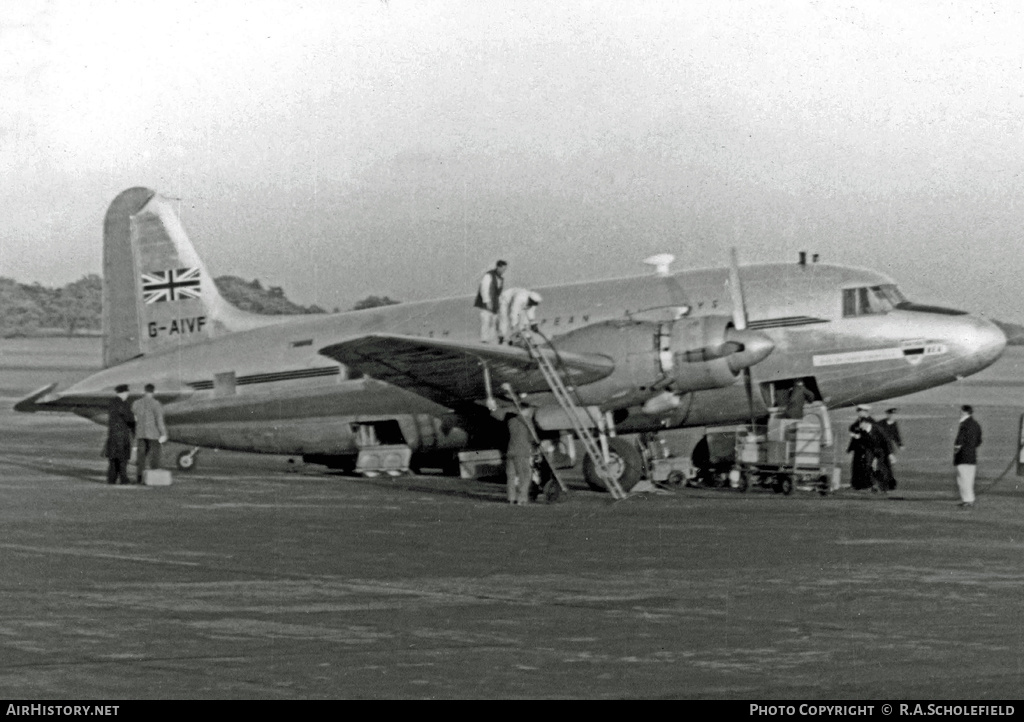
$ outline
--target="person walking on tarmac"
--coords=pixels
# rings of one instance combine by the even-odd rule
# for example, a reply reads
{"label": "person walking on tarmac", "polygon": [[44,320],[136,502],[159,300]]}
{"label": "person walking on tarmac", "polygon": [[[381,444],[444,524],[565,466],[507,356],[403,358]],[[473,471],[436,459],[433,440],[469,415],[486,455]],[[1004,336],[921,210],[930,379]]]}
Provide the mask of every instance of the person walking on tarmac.
{"label": "person walking on tarmac", "polygon": [[856,407],[857,417],[848,428],[851,435],[859,432],[861,422],[865,420],[869,420],[874,424],[874,419],[870,416],[871,407],[867,405],[861,404]]}
{"label": "person walking on tarmac", "polygon": [[977,463],[977,448],[982,444],[982,430],[980,425],[973,417],[973,408],[969,405],[963,405],[961,418],[954,444],[954,463],[957,474],[957,483],[961,501],[959,506],[966,509],[972,508],[975,501],[975,493],[974,488]]}
{"label": "person walking on tarmac", "polygon": [[846,451],[853,453],[851,469],[851,487],[857,490],[887,491],[888,487],[884,483],[879,472],[881,455],[888,453],[888,442],[874,421],[869,415],[855,423],[856,430],[851,430],[851,437]]}
{"label": "person walking on tarmac", "polygon": [[155,387],[152,383],[144,385],[145,395],[133,403],[131,410],[134,415],[137,437],[137,484],[143,484],[144,471],[148,468],[156,469],[160,468],[161,445],[168,439],[162,406],[154,396]]}
{"label": "person walking on tarmac", "polygon": [[878,426],[889,444],[888,452],[880,460],[882,475],[887,482],[887,490],[894,490],[897,485],[894,475],[893,468],[896,452],[902,449],[902,441],[898,423],[895,418],[897,408],[893,407],[886,410],[886,417],[879,422]]}
{"label": "person walking on tarmac", "polygon": [[541,294],[522,288],[512,288],[502,292],[499,303],[499,336],[505,343],[512,344],[515,338],[530,330],[538,331],[536,323],[536,309],[542,300]]}
{"label": "person walking on tarmac", "polygon": [[129,386],[123,383],[115,388],[115,395],[108,407],[108,434],[105,442],[104,453],[108,460],[107,484],[130,484],[127,472],[128,463],[131,455],[132,437],[136,427],[135,419],[127,400],[129,393]]}
{"label": "person walking on tarmac", "polygon": [[495,401],[490,399],[488,406],[494,417],[504,421],[508,436],[505,458],[506,462],[506,486],[508,503],[515,505],[525,505],[530,503],[530,487],[532,482],[533,458],[537,447],[534,434],[535,429],[534,424],[535,409],[525,400],[519,402],[521,414],[511,409],[499,409]]}
{"label": "person walking on tarmac", "polygon": [[486,272],[481,278],[473,307],[480,309],[481,329],[481,343],[498,343],[498,318],[500,298],[504,284],[504,275],[508,264],[503,260],[498,260],[494,268]]}

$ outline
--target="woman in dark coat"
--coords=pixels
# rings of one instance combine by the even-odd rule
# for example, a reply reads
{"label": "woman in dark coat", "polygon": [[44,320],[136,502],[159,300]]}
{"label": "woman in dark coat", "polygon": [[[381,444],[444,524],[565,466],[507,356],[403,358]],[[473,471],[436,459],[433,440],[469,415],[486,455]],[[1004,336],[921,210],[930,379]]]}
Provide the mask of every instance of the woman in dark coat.
{"label": "woman in dark coat", "polygon": [[889,444],[872,419],[864,418],[851,430],[851,437],[846,451],[853,453],[851,472],[851,486],[855,489],[867,489],[875,487],[888,490],[888,482],[882,479],[879,470],[882,465],[881,458],[888,453]]}

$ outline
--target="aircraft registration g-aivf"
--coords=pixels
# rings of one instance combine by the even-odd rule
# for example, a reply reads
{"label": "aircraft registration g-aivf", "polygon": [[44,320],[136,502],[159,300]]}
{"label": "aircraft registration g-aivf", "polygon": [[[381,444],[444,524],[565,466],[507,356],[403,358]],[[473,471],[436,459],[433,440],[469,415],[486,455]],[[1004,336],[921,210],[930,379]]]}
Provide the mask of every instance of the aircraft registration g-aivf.
{"label": "aircraft registration g-aivf", "polygon": [[[488,411],[491,389],[509,384],[533,404],[542,434],[556,440],[574,428],[528,349],[479,342],[479,315],[468,296],[324,315],[266,316],[242,312],[222,299],[168,201],[145,187],[122,192],[110,205],[104,221],[103,370],[61,392],[49,385],[16,404],[17,411],[69,411],[102,424],[116,385],[127,383],[136,397],[146,383],[154,383],[165,410],[170,440],[193,446],[301,456],[307,461],[351,469],[364,442],[408,445],[417,464],[449,467],[459,451],[495,448],[503,428]],[[536,320],[545,340],[539,347],[577,397],[610,450],[609,468],[626,491],[640,478],[640,455],[620,434],[735,423],[766,416],[777,395],[800,380],[830,409],[902,395],[953,381],[991,365],[1003,351],[1007,338],[992,322],[962,312],[908,303],[889,277],[869,270],[814,263],[738,266],[734,258],[728,267],[672,273],[665,265],[647,275],[539,288],[542,299]],[[588,484],[605,487],[595,466],[584,464]]]}

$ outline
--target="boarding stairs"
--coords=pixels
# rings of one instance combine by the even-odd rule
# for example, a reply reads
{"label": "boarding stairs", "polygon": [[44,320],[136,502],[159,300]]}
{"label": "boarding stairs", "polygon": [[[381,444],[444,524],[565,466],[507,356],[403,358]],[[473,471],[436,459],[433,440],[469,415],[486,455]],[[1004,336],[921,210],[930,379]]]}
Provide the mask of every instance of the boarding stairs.
{"label": "boarding stairs", "polygon": [[[591,428],[594,421],[589,414],[576,403],[573,393],[564,383],[560,374],[551,361],[541,350],[529,331],[525,331],[518,335],[522,343],[537,363],[550,389],[569,420],[573,431],[583,444],[585,452],[591,459],[603,482],[615,500],[625,499],[627,495],[613,475],[609,467],[606,452],[594,437]],[[519,407],[518,399],[515,406]]]}

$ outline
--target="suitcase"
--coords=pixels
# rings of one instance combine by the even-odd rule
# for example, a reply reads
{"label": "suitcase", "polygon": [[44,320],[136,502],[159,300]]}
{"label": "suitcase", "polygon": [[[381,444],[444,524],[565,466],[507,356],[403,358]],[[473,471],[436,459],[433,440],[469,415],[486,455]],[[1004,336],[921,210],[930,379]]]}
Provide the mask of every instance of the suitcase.
{"label": "suitcase", "polygon": [[171,472],[169,470],[157,469],[152,470],[145,470],[143,474],[143,481],[145,486],[170,486],[172,482]]}

